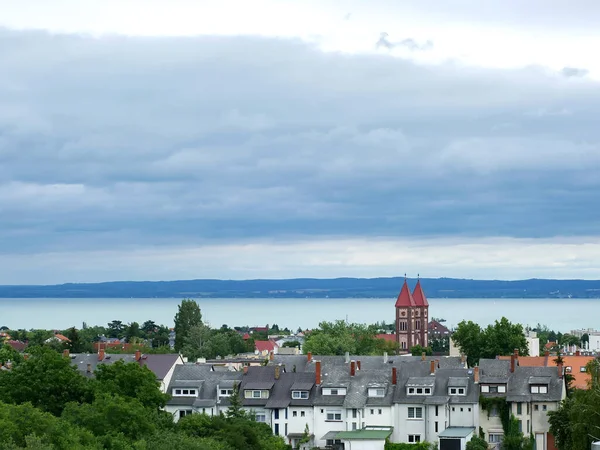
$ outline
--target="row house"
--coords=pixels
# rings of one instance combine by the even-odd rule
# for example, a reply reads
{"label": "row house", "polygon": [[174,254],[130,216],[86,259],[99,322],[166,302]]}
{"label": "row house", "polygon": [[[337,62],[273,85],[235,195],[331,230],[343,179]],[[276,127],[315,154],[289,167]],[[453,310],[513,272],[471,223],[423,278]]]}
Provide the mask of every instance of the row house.
{"label": "row house", "polygon": [[467,368],[464,359],[459,357],[367,356],[329,356],[313,357],[309,355],[275,355],[266,366],[244,367],[241,371],[217,370],[209,364],[188,364],[176,367],[169,388],[172,397],[166,408],[177,419],[191,413],[219,414],[226,411],[230,404],[229,399],[235,385],[239,386],[243,407],[259,421],[267,423],[277,435],[283,436],[287,442],[295,446],[307,430],[311,440],[305,447],[356,448],[368,442],[369,448],[382,448],[387,437],[393,442],[416,443],[425,441],[438,443],[440,450],[464,450],[467,441],[481,429],[492,448],[502,442],[503,433],[499,410],[484,399],[499,397],[504,399],[513,415],[518,419],[525,434],[532,433],[536,440],[536,450],[553,450],[553,441],[548,431],[547,412],[556,409],[565,394],[563,377],[557,367],[521,367],[509,361],[482,359],[479,367]]}

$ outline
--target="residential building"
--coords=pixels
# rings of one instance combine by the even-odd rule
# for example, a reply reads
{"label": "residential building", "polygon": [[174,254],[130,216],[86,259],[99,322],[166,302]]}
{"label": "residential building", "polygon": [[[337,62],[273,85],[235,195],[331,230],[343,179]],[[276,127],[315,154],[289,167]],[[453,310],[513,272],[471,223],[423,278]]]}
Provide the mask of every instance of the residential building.
{"label": "residential building", "polygon": [[438,321],[434,320],[431,320],[428,325],[428,339],[439,339],[450,336],[452,332],[448,328]]}

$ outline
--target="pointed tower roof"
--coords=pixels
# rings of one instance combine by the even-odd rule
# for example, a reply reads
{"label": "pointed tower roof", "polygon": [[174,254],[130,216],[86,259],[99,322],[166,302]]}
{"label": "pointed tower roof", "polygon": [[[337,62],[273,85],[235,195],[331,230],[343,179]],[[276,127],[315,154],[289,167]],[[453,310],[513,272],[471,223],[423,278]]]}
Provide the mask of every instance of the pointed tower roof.
{"label": "pointed tower roof", "polygon": [[429,305],[426,297],[422,289],[420,282],[420,280],[418,280],[412,295],[415,302],[416,306],[421,306],[428,307]]}
{"label": "pointed tower roof", "polygon": [[396,308],[401,307],[412,307],[416,306],[415,302],[409,288],[407,284],[407,280],[405,279],[400,293],[397,299],[395,306]]}

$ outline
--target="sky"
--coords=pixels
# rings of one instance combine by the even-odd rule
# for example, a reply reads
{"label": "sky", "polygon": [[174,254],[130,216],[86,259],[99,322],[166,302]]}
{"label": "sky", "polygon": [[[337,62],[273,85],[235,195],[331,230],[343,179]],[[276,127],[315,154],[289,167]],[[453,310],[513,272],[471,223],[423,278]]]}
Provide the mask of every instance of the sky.
{"label": "sky", "polygon": [[220,279],[409,276],[491,279],[558,278],[600,279],[600,126],[600,59],[594,56],[600,46],[600,2],[589,0],[567,2],[450,0],[438,1],[223,0],[216,2],[192,0],[0,0],[0,284],[45,284],[118,280]]}

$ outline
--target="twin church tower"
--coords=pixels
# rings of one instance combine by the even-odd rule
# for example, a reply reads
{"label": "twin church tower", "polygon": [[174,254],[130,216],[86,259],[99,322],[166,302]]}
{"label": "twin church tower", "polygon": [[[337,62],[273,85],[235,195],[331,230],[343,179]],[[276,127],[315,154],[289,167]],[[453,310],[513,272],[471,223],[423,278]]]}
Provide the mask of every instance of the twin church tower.
{"label": "twin church tower", "polygon": [[428,312],[429,304],[421,286],[420,280],[418,280],[412,294],[405,279],[402,288],[395,304],[396,314],[396,340],[397,348],[402,352],[408,352],[413,347],[417,345],[424,347],[428,347],[428,323],[429,319]]}

